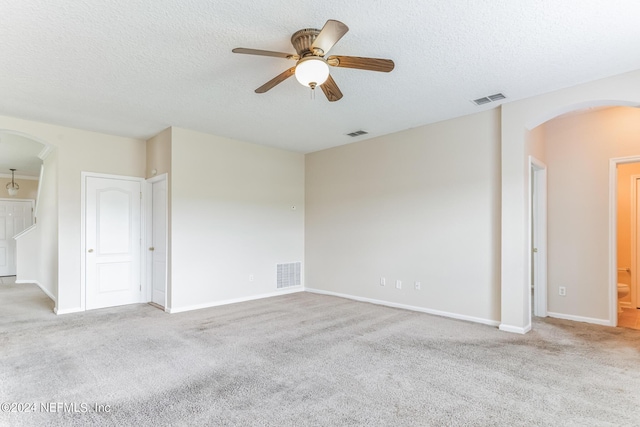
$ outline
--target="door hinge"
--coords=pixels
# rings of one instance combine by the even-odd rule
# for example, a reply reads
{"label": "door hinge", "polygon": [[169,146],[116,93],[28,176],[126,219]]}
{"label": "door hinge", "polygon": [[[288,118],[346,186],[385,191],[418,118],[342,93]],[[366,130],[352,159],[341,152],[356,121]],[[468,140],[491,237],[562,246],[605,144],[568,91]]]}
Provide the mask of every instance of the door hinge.
{"label": "door hinge", "polygon": [[536,253],[538,252],[538,249],[537,248],[533,248],[533,252]]}
{"label": "door hinge", "polygon": [[142,192],[140,192],[140,200],[142,200]]}

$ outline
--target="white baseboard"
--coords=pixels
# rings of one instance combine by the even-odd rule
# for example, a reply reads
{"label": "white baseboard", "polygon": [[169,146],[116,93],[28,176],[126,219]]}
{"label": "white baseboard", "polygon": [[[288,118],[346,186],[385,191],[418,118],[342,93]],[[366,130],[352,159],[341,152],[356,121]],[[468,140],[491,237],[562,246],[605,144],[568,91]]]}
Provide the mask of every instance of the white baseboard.
{"label": "white baseboard", "polygon": [[421,307],[402,304],[381,300],[367,298],[317,289],[305,288],[306,292],[339,297],[359,301],[396,308],[425,313],[445,317],[493,326],[499,326],[500,323],[497,321],[470,316],[436,310]]}
{"label": "white baseboard", "polygon": [[55,302],[56,301],[56,297],[42,285],[39,281],[35,280],[16,280],[15,283],[18,284],[35,284],[51,299]]}
{"label": "white baseboard", "polygon": [[81,308],[77,308],[67,309],[61,310],[56,307],[55,309],[54,307],[54,313],[57,315],[71,314],[72,313],[84,312],[85,310]]}
{"label": "white baseboard", "polygon": [[165,311],[172,314],[177,313],[208,308],[225,305],[232,304],[266,298],[289,294],[301,292],[305,292],[303,286],[296,286],[288,289],[266,294],[262,294],[246,297],[232,299],[188,306],[182,307],[174,307],[166,309]]}
{"label": "white baseboard", "polygon": [[507,332],[521,334],[525,334],[532,330],[531,324],[528,325],[524,327],[520,327],[509,325],[504,324],[500,324],[499,329],[499,330]]}
{"label": "white baseboard", "polygon": [[605,326],[616,326],[607,319],[603,319],[591,318],[579,316],[563,314],[561,313],[547,312],[547,315],[550,317],[562,319],[567,320],[582,322],[600,325]]}

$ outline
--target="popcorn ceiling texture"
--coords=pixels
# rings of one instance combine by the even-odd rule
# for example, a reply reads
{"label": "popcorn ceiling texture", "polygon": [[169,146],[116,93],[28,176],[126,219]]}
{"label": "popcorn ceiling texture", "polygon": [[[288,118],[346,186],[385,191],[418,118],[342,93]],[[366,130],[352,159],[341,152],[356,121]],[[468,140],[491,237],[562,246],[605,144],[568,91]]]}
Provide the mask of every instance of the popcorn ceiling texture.
{"label": "popcorn ceiling texture", "polygon": [[[502,91],[511,101],[640,68],[636,41],[640,39],[640,3],[635,0],[514,1],[510,0],[454,1],[399,0],[392,2],[356,0],[297,1],[115,0],[107,2],[90,1],[4,0],[0,6],[0,114],[147,140],[170,125],[302,152],[309,152],[354,141],[345,134],[361,128],[369,132],[365,139],[495,107],[476,107],[470,100]],[[328,103],[321,92],[311,101],[309,91],[291,78],[262,96],[252,92],[294,63],[283,59],[233,54],[230,49],[238,47],[294,52],[289,40],[294,31],[308,27],[321,28],[327,19],[339,19],[351,29],[330,53],[334,54],[391,58],[397,66],[390,74],[332,68],[332,74],[345,96],[340,102]]]}
{"label": "popcorn ceiling texture", "polygon": [[67,412],[49,413],[39,410],[32,413],[0,412],[0,425],[21,426],[185,426],[190,425],[245,426],[638,426],[639,344],[639,331],[551,319],[535,321],[533,331],[526,335],[508,334],[487,326],[332,297],[303,293],[170,315],[148,305],[132,305],[61,316],[51,313],[52,303],[35,285],[16,285],[0,284],[0,402],[81,403],[109,405],[111,412]]}

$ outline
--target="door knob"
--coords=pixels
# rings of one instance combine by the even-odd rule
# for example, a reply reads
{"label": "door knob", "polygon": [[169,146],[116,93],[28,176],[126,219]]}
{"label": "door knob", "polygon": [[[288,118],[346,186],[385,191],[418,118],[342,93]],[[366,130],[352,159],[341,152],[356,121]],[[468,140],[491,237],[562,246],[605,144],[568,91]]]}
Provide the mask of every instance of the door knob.
{"label": "door knob", "polygon": [[156,249],[153,247],[149,247],[148,251],[149,249],[149,251],[153,251]]}
{"label": "door knob", "polygon": [[88,249],[88,252],[91,253],[95,250],[92,249]]}

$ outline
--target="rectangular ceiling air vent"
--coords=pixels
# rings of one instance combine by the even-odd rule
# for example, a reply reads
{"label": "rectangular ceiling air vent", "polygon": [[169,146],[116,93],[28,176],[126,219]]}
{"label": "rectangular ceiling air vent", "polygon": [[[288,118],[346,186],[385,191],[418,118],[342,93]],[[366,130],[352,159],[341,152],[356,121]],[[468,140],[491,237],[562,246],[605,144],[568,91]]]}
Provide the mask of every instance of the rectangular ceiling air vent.
{"label": "rectangular ceiling air vent", "polygon": [[495,102],[501,100],[506,99],[505,95],[501,93],[497,93],[497,94],[490,95],[485,97],[479,98],[471,101],[477,105],[483,105],[488,103]]}
{"label": "rectangular ceiling air vent", "polygon": [[368,134],[369,133],[363,130],[359,130],[346,134],[351,137],[355,137]]}

